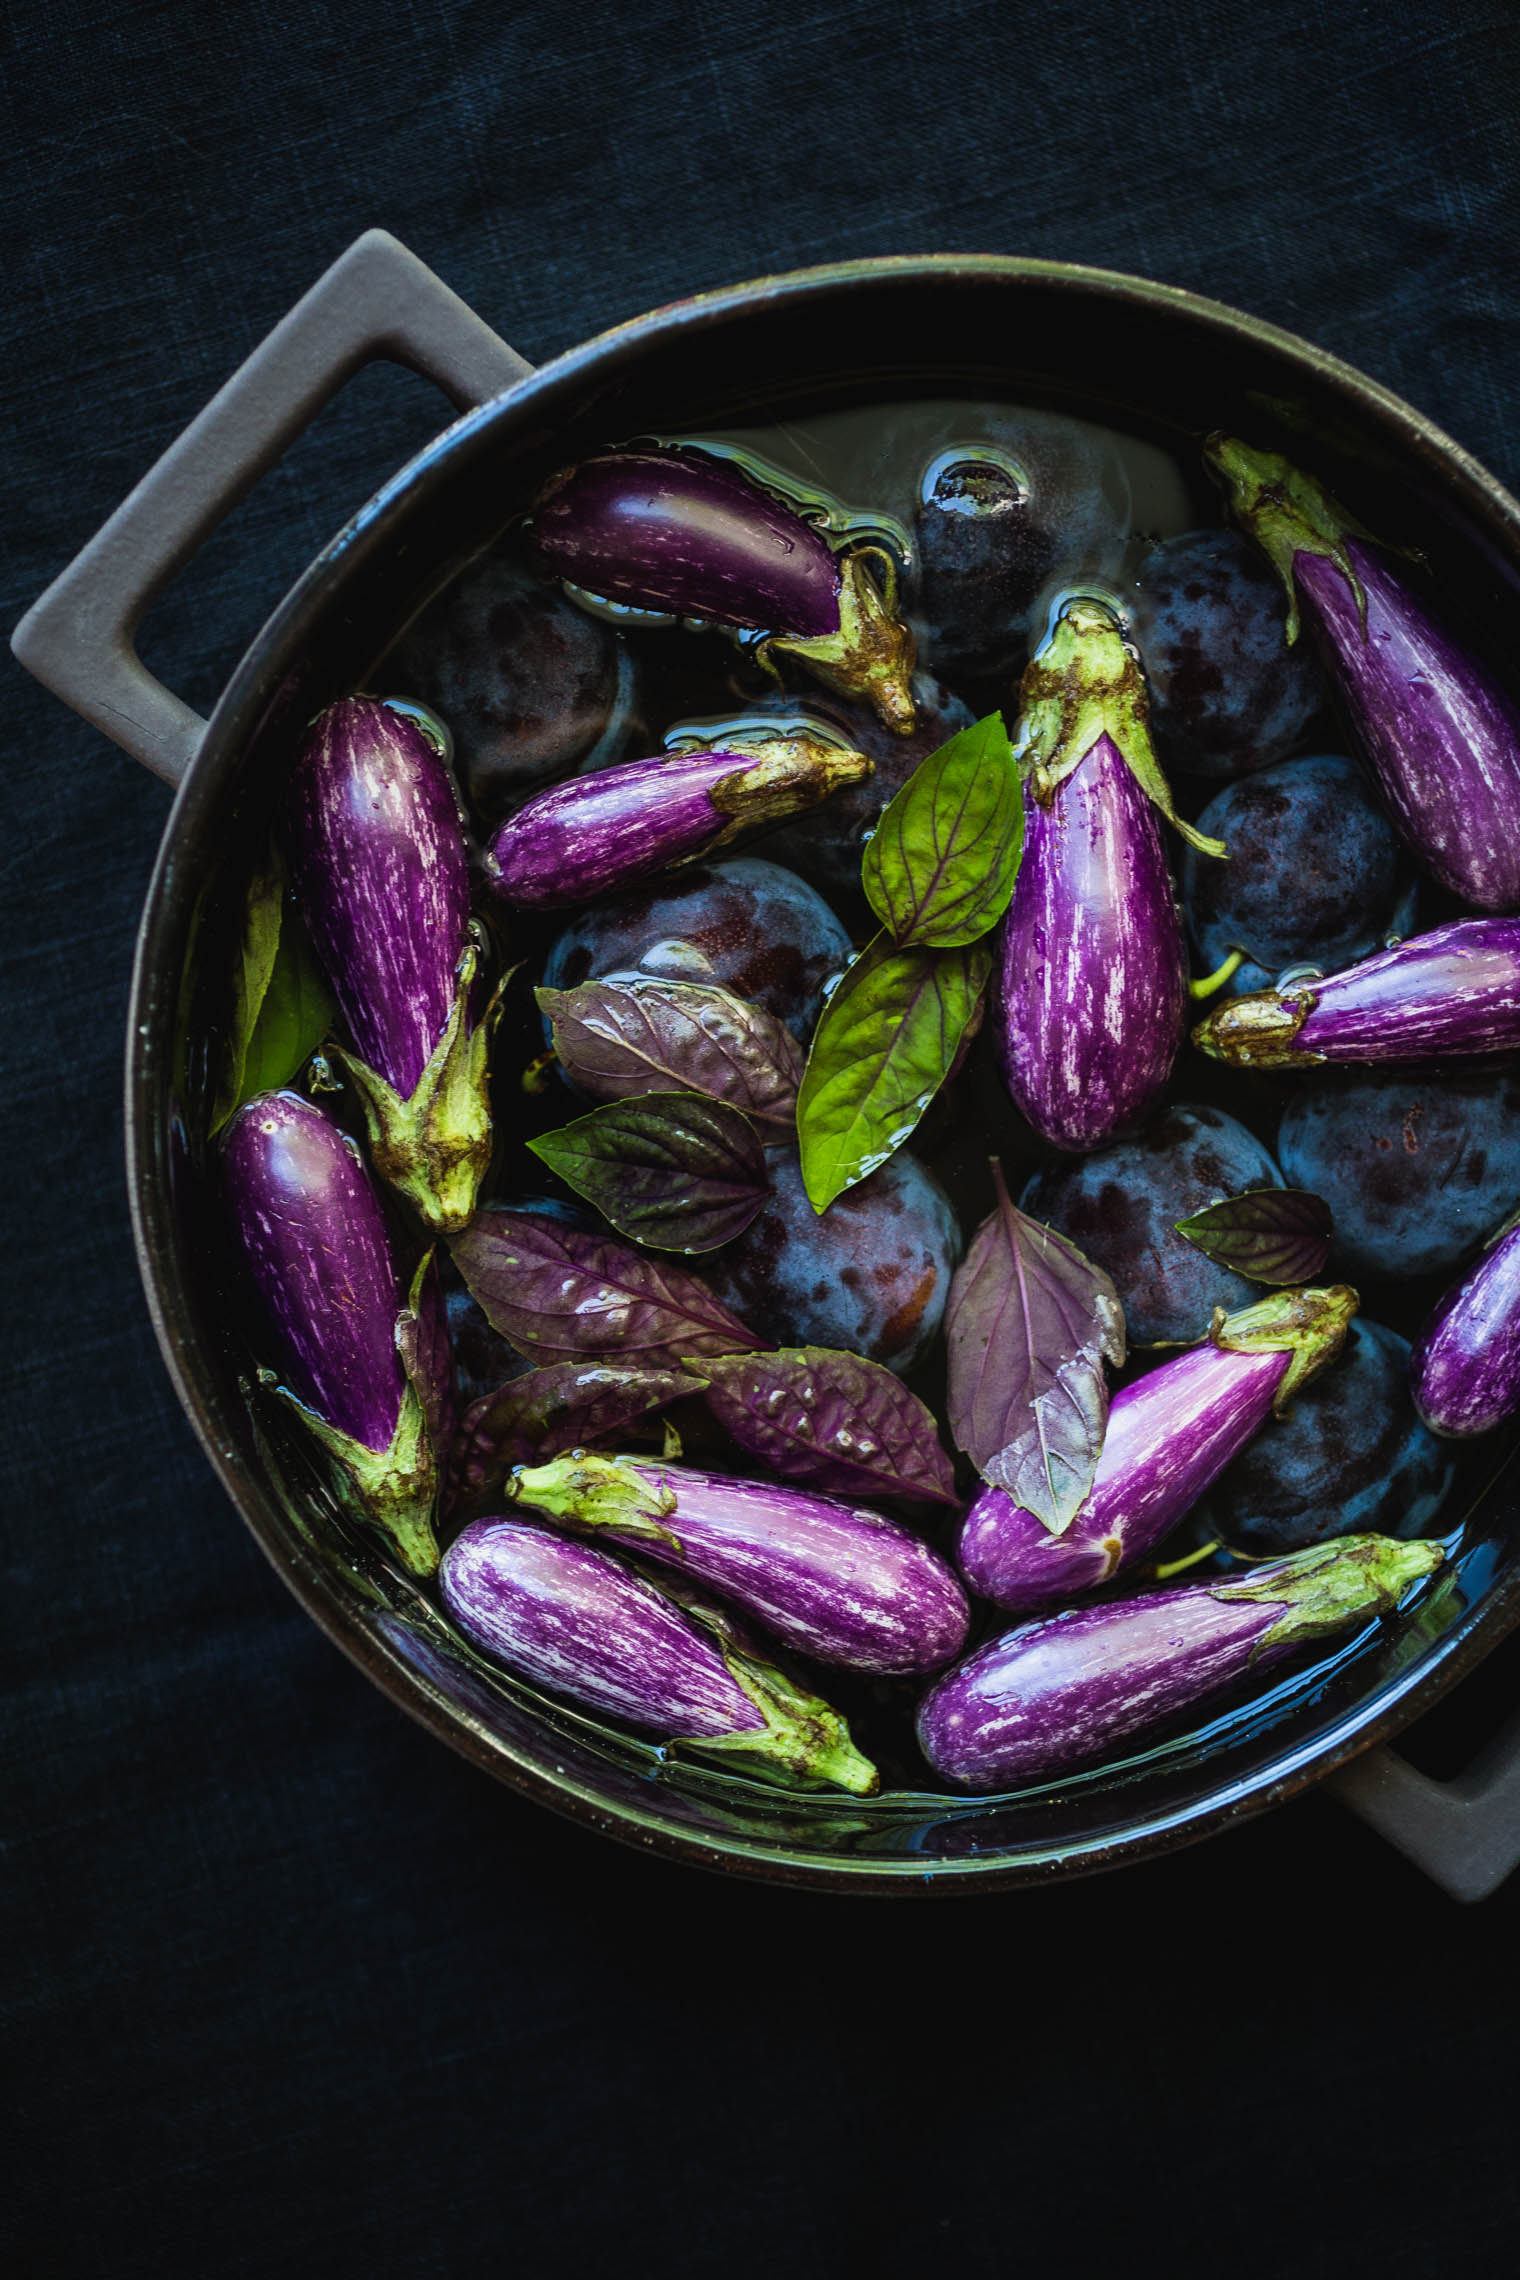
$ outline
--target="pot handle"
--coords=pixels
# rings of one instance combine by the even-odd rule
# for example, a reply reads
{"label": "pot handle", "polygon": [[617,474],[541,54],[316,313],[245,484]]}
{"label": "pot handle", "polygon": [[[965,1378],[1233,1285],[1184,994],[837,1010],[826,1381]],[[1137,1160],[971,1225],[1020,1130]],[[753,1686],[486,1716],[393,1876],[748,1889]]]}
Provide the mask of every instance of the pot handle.
{"label": "pot handle", "polygon": [[375,229],[360,235],[260,343],[23,618],[10,642],[18,661],[57,696],[157,775],[177,786],[198,748],[206,723],[144,667],[133,644],[136,629],[149,603],[349,378],[371,360],[390,358],[434,381],[464,411],[510,389],[534,369],[390,233]]}
{"label": "pot handle", "polygon": [[1374,1747],[1327,1778],[1329,1791],[1457,1901],[1474,1902],[1492,1895],[1520,1863],[1520,1719],[1511,1720],[1458,1777],[1444,1783],[1430,1778],[1389,1746]]}

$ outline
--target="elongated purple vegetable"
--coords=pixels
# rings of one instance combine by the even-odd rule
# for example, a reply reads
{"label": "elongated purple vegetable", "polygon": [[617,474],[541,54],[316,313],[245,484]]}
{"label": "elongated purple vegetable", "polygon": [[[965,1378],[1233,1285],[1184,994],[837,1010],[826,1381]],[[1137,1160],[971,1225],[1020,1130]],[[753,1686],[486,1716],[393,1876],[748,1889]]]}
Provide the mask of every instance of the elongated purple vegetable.
{"label": "elongated purple vegetable", "polygon": [[1409,1363],[1414,1403],[1423,1421],[1438,1434],[1466,1438],[1490,1431],[1520,1409],[1520,1217],[1518,1213],[1502,1226],[1477,1261],[1441,1299],[1416,1343]]}
{"label": "elongated purple vegetable", "polygon": [[1233,514],[1269,557],[1289,595],[1288,641],[1297,637],[1301,604],[1394,821],[1414,852],[1441,883],[1479,910],[1513,911],[1520,907],[1520,707],[1427,604],[1392,556],[1314,479],[1279,455],[1252,449],[1237,439],[1215,434],[1204,454],[1226,485]]}
{"label": "elongated purple vegetable", "polygon": [[1411,1584],[1433,1572],[1445,1556],[1441,1544],[1364,1535],[1336,1541],[1254,1569],[1245,1578],[1177,1587],[1035,1620],[990,1641],[935,1683],[919,1708],[919,1744],[935,1772],[962,1787],[983,1790],[1062,1776],[1268,1668],[1295,1649],[1387,1613]]}
{"label": "elongated purple vegetable", "polygon": [[784,734],[734,735],[719,748],[691,750],[635,761],[555,785],[520,808],[497,832],[484,861],[494,891],[510,904],[546,909],[580,903],[672,868],[708,858],[754,832],[815,806],[840,787],[860,782],[873,771],[868,757],[820,735],[801,730]]}
{"label": "elongated purple vegetable", "polygon": [[1212,1057],[1242,1067],[1299,1067],[1325,1062],[1393,1062],[1510,1051],[1520,1046],[1520,918],[1458,920],[1377,953],[1333,975],[1224,1001],[1193,1032],[1194,1043]]}
{"label": "elongated purple vegetable", "polygon": [[671,1596],[606,1553],[512,1518],[484,1518],[467,1525],[446,1553],[439,1578],[445,1606],[470,1639],[517,1674],[577,1704],[786,1787],[836,1786],[864,1796],[878,1787],[877,1771],[854,1747],[844,1720],[825,1703],[746,1650],[722,1611]]}
{"label": "elongated purple vegetable", "polygon": [[[817,526],[734,464],[690,446],[612,450],[558,473],[544,486],[532,510],[533,533],[544,561],[555,573],[603,599],[700,618],[764,635],[755,653],[763,664],[792,657],[832,689],[870,704],[888,727],[906,735],[914,729],[912,634],[896,615],[896,569],[883,548],[859,545],[837,555]],[[865,565],[874,556],[884,580],[879,587]]]}
{"label": "elongated purple vegetable", "polygon": [[492,1151],[487,1059],[496,1003],[471,1019],[480,947],[470,927],[468,861],[454,795],[445,765],[415,722],[368,697],[353,697],[330,706],[310,728],[290,788],[288,842],[296,895],[347,1026],[351,1047],[342,1057],[363,1103],[375,1169],[414,1204],[426,1225],[442,1234],[467,1225]]}
{"label": "elongated purple vegetable", "polygon": [[[1072,1151],[1091,1151],[1143,1116],[1167,1082],[1183,1034],[1186,970],[1182,926],[1155,810],[1178,822],[1151,747],[1143,682],[1111,613],[1097,600],[1071,602],[1024,675],[1018,748],[1027,790],[1023,855],[1010,907],[1002,922],[989,1004],[994,1044],[1014,1104],[1045,1140]],[[1177,824],[1204,853],[1222,854],[1222,847]]]}
{"label": "elongated purple vegetable", "polygon": [[648,1459],[576,1451],[542,1466],[514,1473],[508,1492],[563,1525],[592,1530],[709,1585],[793,1649],[819,1661],[885,1676],[940,1669],[963,1645],[970,1616],[963,1592],[949,1568],[913,1533],[869,1509],[793,1486],[725,1477]]}
{"label": "elongated purple vegetable", "polygon": [[438,1321],[424,1261],[409,1296],[400,1291],[381,1204],[355,1147],[316,1105],[289,1091],[259,1096],[239,1110],[226,1130],[221,1179],[232,1232],[270,1332],[280,1391],[331,1458],[341,1500],[385,1533],[410,1571],[429,1575],[439,1559],[431,1525],[439,1480],[427,1415],[443,1398],[434,1334]]}
{"label": "elongated purple vegetable", "polygon": [[956,1549],[966,1578],[975,1593],[1011,1611],[1042,1607],[1095,1588],[1147,1555],[1274,1413],[1285,1408],[1295,1391],[1339,1352],[1358,1301],[1347,1286],[1281,1292],[1218,1322],[1206,1343],[1171,1358],[1114,1396],[1092,1487],[1074,1519],[1059,1534],[997,1486],[984,1486],[962,1520]]}

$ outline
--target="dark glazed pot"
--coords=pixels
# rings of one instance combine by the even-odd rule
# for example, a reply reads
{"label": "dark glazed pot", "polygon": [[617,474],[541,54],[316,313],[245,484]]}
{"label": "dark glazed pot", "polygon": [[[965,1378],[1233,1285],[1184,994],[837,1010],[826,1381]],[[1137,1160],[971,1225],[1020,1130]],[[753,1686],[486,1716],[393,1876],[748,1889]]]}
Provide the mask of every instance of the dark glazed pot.
{"label": "dark glazed pot", "polygon": [[[611,1834],[705,1864],[836,1889],[990,1888],[1092,1870],[1203,1836],[1318,1779],[1399,1729],[1480,1658],[1520,1616],[1514,1484],[1502,1467],[1473,1512],[1458,1555],[1413,1622],[1349,1645],[1250,1709],[1115,1768],[994,1801],[896,1793],[868,1803],[782,1796],[733,1777],[679,1766],[613,1730],[546,1702],[477,1659],[412,1583],[348,1539],[296,1445],[255,1426],[238,1384],[246,1360],[226,1330],[205,1198],[209,1052],[220,1022],[218,937],[243,888],[248,848],[262,843],[303,722],[367,678],[403,628],[555,468],[612,439],[732,426],[926,394],[1048,403],[1184,450],[1218,424],[1312,453],[1316,471],[1371,523],[1419,546],[1491,655],[1520,616],[1520,508],[1443,435],[1373,383],[1288,335],[1185,293],[1095,270],[995,258],[914,258],[843,264],[712,293],[624,325],[532,374],[394,244],[371,233],[280,329],[320,322],[319,296],[365,272],[368,303],[345,348],[344,372],[369,353],[398,354],[439,376],[459,400],[507,386],[430,444],[321,554],[253,641],[205,728],[144,676],[122,644],[147,596],[343,374],[335,352],[323,377],[259,396],[249,377],[279,375],[276,334],[179,447],[198,495],[170,533],[162,467],[17,633],[22,660],[119,739],[171,775],[192,751],[165,834],[138,940],[126,1079],[132,1203],[143,1276],[166,1360],[204,1447],[256,1538],[303,1605],[377,1684],[433,1732],[508,1784]],[[135,517],[157,560],[141,575],[123,566]]]}

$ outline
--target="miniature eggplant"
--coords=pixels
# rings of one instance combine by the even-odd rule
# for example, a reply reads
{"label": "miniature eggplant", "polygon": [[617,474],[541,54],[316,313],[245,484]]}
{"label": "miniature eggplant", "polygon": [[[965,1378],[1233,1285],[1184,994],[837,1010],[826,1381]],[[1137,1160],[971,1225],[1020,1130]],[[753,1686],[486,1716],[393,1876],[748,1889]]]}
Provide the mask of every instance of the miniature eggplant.
{"label": "miniature eggplant", "polygon": [[607,1553],[514,1518],[484,1518],[471,1522],[449,1547],[439,1578],[445,1606],[468,1638],[519,1676],[581,1706],[625,1720],[634,1727],[782,1786],[834,1786],[864,1796],[878,1787],[877,1771],[854,1747],[845,1721],[821,1700],[748,1651],[723,1611],[663,1590]]}
{"label": "miniature eggplant", "polygon": [[580,904],[673,868],[713,857],[747,835],[815,806],[842,786],[857,784],[873,773],[869,758],[828,737],[797,731],[727,737],[720,747],[683,750],[573,778],[527,801],[498,831],[485,857],[485,870],[495,892],[508,903],[540,909]]}
{"label": "miniature eggplant", "polygon": [[[551,571],[591,594],[611,601],[693,617],[760,634],[756,659],[774,671],[776,658],[791,658],[841,694],[869,703],[888,727],[907,735],[914,727],[912,634],[897,616],[897,566],[881,546],[858,544],[836,554],[819,528],[732,462],[687,445],[609,451],[551,476],[533,505],[532,528],[541,557]],[[866,566],[874,558],[882,578],[879,585]]]}
{"label": "miniature eggplant", "polygon": [[1181,920],[1155,813],[1158,808],[1203,852],[1220,856],[1224,848],[1178,822],[1151,746],[1143,680],[1110,610],[1094,599],[1070,602],[1024,675],[1018,752],[1025,779],[1025,840],[1017,883],[998,937],[998,962],[989,996],[992,1032],[1005,1083],[1016,1106],[1042,1138],[1078,1153],[1094,1149],[1143,1117],[1167,1082],[1183,1035],[1186,964]]}
{"label": "miniature eggplant", "polygon": [[432,1524],[439,1476],[428,1418],[441,1408],[443,1377],[435,1334],[441,1320],[426,1258],[406,1296],[400,1289],[381,1203],[354,1145],[316,1105],[291,1091],[261,1095],[236,1112],[222,1146],[222,1182],[232,1233],[273,1339],[276,1389],[301,1418],[331,1459],[339,1500],[384,1533],[413,1574],[429,1575],[439,1562]]}
{"label": "miniature eggplant", "polygon": [[1520,708],[1448,625],[1432,612],[1386,550],[1318,482],[1284,458],[1216,433],[1205,445],[1205,457],[1226,487],[1232,512],[1272,562],[1289,596],[1288,642],[1297,638],[1301,604],[1394,821],[1414,852],[1444,886],[1478,909],[1503,912],[1520,909]]}
{"label": "miniature eggplant", "polygon": [[497,1001],[477,1006],[481,939],[470,926],[468,857],[448,769],[416,722],[362,695],[333,704],[311,725],[296,766],[289,799],[288,844],[298,901],[346,1023],[351,1047],[341,1055],[364,1106],[373,1163],[381,1176],[412,1202],[429,1229],[448,1234],[468,1224],[491,1153],[488,1054]]}
{"label": "miniature eggplant", "polygon": [[1442,1544],[1365,1535],[1345,1538],[1253,1569],[1244,1577],[1176,1587],[1035,1620],[990,1641],[937,1681],[920,1706],[916,1725],[921,1749],[936,1773],[962,1787],[981,1790],[1055,1778],[1102,1758],[1113,1749],[1266,1669],[1301,1646],[1364,1624],[1391,1610],[1409,1586],[1432,1573],[1445,1556]]}
{"label": "miniature eggplant", "polygon": [[1438,1434],[1465,1439],[1491,1430],[1520,1409],[1520,1213],[1501,1226],[1473,1267],[1443,1296],[1417,1340],[1409,1363],[1414,1404],[1425,1424]]}
{"label": "miniature eggplant", "polygon": [[1091,1491],[1066,1529],[1058,1534],[999,1487],[986,1485],[964,1514],[956,1548],[966,1581],[977,1594],[1010,1611],[1040,1607],[1098,1587],[1138,1561],[1162,1539],[1273,1414],[1284,1410],[1295,1392],[1340,1351],[1358,1301],[1348,1286],[1283,1291],[1216,1322],[1204,1343],[1173,1357],[1114,1395]]}
{"label": "miniature eggplant", "polygon": [[578,1449],[545,1465],[513,1473],[508,1493],[564,1526],[596,1531],[713,1589],[789,1647],[817,1661],[883,1676],[927,1673],[943,1667],[963,1646],[970,1617],[965,1595],[949,1567],[915,1534],[872,1510],[788,1484],[732,1478],[638,1457],[609,1457]]}
{"label": "miniature eggplant", "polygon": [[1194,1043],[1211,1057],[1240,1067],[1303,1067],[1325,1062],[1391,1063],[1504,1052],[1520,1047],[1520,918],[1461,919],[1397,944],[1334,974],[1246,995],[1220,1004],[1193,1032]]}

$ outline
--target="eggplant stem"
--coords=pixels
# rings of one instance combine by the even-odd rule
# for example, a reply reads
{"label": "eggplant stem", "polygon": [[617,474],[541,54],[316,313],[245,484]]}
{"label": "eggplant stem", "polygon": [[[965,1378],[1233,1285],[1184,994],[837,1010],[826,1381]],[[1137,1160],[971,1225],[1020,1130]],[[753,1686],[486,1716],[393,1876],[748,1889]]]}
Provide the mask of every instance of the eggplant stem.
{"label": "eggplant stem", "polygon": [[1189,980],[1188,988],[1190,997],[1198,1001],[1205,1000],[1229,983],[1244,961],[1245,953],[1239,949],[1233,949],[1209,975]]}
{"label": "eggplant stem", "polygon": [[1157,1582],[1166,1580],[1193,1567],[1223,1548],[1221,1540],[1216,1538],[1191,1552],[1173,1561],[1157,1564],[1153,1572]]}
{"label": "eggplant stem", "polygon": [[896,615],[900,573],[896,559],[886,547],[874,542],[863,542],[850,547],[847,552],[855,556],[874,559],[883,569],[882,591],[888,614]]}

